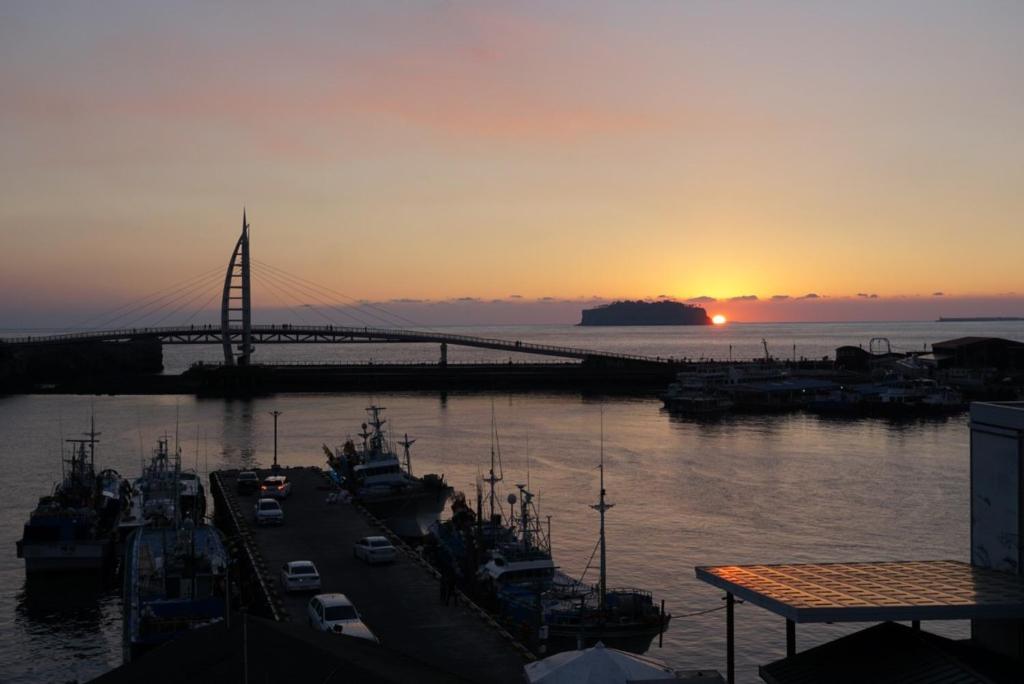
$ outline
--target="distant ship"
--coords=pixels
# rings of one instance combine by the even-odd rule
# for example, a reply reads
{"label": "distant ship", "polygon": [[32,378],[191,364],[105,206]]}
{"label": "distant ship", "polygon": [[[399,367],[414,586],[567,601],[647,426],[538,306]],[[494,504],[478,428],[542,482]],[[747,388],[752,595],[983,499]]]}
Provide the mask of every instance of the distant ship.
{"label": "distant ship", "polygon": [[671,301],[648,302],[640,301],[617,301],[610,304],[582,311],[581,326],[648,326],[671,325],[711,325],[712,321],[702,307]]}
{"label": "distant ship", "polygon": [[996,322],[1019,321],[1024,321],[1024,317],[939,317],[936,322]]}
{"label": "distant ship", "polygon": [[444,482],[443,476],[428,474],[418,477],[413,476],[409,449],[415,440],[409,440],[407,434],[399,444],[404,450],[404,464],[384,428],[383,407],[371,406],[366,409],[370,416],[369,425],[362,423],[362,444],[358,449],[351,439],[333,451],[327,445],[323,446],[336,481],[351,493],[355,500],[383,522],[400,537],[417,538],[425,536],[443,511],[453,489]]}

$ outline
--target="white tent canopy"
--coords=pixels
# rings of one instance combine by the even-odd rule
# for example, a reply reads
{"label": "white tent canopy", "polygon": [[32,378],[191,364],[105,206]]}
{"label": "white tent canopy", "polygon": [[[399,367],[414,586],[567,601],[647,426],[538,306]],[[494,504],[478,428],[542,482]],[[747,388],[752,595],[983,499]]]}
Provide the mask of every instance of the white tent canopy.
{"label": "white tent canopy", "polygon": [[674,671],[658,661],[615,649],[608,649],[599,641],[593,648],[559,653],[524,667],[529,684],[628,684],[632,682],[677,682]]}

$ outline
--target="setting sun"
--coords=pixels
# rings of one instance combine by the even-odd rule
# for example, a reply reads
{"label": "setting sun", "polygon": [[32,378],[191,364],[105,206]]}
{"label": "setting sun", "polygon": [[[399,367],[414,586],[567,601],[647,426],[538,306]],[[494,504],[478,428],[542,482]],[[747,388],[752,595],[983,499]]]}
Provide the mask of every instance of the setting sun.
{"label": "setting sun", "polygon": [[720,325],[725,324],[727,320],[725,316],[720,314],[717,314],[712,317],[712,323],[716,325]]}

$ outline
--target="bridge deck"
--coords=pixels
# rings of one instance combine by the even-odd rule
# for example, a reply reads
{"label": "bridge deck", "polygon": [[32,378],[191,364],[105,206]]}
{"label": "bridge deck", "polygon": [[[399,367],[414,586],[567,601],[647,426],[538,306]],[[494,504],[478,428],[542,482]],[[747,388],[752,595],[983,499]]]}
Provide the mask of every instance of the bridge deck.
{"label": "bridge deck", "polygon": [[[300,326],[283,324],[252,326],[251,340],[253,344],[324,344],[347,343],[429,343],[482,348],[510,352],[586,360],[614,360],[623,362],[665,364],[673,359],[533,343],[517,340],[478,337],[423,330],[410,330],[362,327],[324,326]],[[143,340],[157,340],[164,344],[222,344],[223,338],[220,326],[196,326],[140,328],[70,333],[56,335],[7,338],[0,342],[17,346],[36,346],[96,342]],[[242,343],[242,328],[229,330],[231,345]]]}
{"label": "bridge deck", "polygon": [[[368,625],[387,647],[465,680],[480,682],[522,682],[524,659],[509,641],[464,604],[443,606],[439,599],[439,582],[429,569],[402,553],[395,564],[371,567],[352,558],[351,547],[361,537],[382,533],[350,504],[326,505],[326,481],[317,469],[293,468],[281,471],[293,482],[293,494],[281,503],[287,517],[282,527],[250,528],[252,543],[257,544],[268,568],[267,581],[277,584],[277,572],[287,560],[313,560],[322,576],[322,592],[343,592],[352,600]],[[283,596],[284,607],[293,622],[305,623],[308,594]],[[219,472],[226,496],[234,496],[236,471]],[[237,498],[243,513],[251,518],[250,506],[255,503],[255,495]]]}

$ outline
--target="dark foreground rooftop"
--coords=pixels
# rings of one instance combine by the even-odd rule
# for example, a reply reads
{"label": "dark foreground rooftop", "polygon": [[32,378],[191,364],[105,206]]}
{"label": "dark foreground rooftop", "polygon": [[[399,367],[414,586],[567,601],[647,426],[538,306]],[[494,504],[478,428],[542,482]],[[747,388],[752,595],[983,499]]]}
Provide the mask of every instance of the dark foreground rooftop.
{"label": "dark foreground rooftop", "polygon": [[1020,665],[968,645],[890,622],[886,622],[761,667],[758,672],[767,684],[808,684],[827,681],[833,684],[860,684],[867,681],[876,684],[901,684],[907,682],[954,684],[999,684],[1024,681],[1024,672]]}
{"label": "dark foreground rooftop", "polygon": [[279,623],[249,615],[243,631],[241,616],[235,614],[230,631],[221,623],[198,629],[165,644],[135,661],[124,665],[94,680],[97,684],[185,682],[198,684],[240,681],[246,668],[252,682],[357,682],[380,683],[417,682],[435,683],[464,681],[380,645],[364,640],[342,635],[315,632],[302,624]]}

